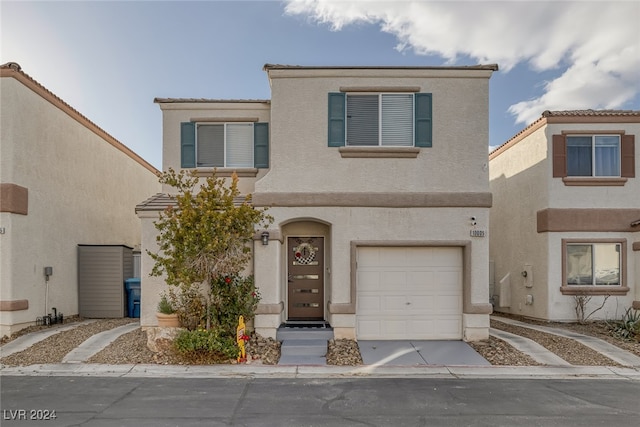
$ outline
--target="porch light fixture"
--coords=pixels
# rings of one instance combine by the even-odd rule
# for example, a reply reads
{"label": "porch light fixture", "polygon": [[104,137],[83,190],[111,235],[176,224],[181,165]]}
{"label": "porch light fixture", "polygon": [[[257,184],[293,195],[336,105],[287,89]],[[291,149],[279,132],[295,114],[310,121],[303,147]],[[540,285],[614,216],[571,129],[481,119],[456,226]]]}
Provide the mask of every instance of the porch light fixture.
{"label": "porch light fixture", "polygon": [[261,237],[262,245],[268,245],[269,243],[269,233],[268,231],[264,231],[263,233],[262,231]]}

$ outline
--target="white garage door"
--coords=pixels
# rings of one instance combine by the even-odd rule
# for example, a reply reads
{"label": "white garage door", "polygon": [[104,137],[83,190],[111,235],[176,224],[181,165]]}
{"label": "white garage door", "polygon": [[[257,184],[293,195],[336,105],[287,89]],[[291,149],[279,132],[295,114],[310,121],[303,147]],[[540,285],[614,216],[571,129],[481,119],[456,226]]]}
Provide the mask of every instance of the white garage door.
{"label": "white garage door", "polygon": [[462,249],[457,247],[360,247],[357,253],[357,339],[423,339],[427,340],[446,339],[462,339]]}

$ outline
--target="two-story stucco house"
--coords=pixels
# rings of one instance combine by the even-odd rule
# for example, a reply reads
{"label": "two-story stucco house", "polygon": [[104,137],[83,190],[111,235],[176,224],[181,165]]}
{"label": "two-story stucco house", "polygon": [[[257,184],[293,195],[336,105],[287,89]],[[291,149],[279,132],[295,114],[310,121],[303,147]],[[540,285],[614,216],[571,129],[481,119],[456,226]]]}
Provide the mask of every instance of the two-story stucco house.
{"label": "two-story stucco house", "polygon": [[[262,297],[255,321],[256,332],[273,337],[281,324],[298,320],[328,321],[337,336],[364,339],[430,339],[475,340],[488,338],[490,306],[488,284],[489,271],[487,230],[492,199],[488,179],[488,101],[489,79],[497,65],[457,67],[348,67],[265,65],[271,92],[271,100],[230,101],[197,99],[156,99],[163,113],[163,169],[195,168],[203,177],[217,170],[217,176],[228,176],[235,170],[240,176],[242,192],[252,194],[254,206],[268,208],[275,221],[270,229],[256,232],[252,269]],[[142,326],[155,326],[155,307],[164,284],[162,278],[148,277],[153,261],[143,253]],[[143,246],[156,249],[154,219],[171,198],[161,193],[136,207],[143,225]],[[260,240],[265,231],[269,239]]]}
{"label": "two-story stucco house", "polygon": [[158,170],[25,73],[16,62],[0,65],[0,336],[7,335],[35,323],[37,319],[51,312],[52,307],[67,316],[78,315],[78,245],[120,245],[133,248],[141,245],[141,224],[135,213],[136,204],[153,192],[159,191]]}
{"label": "two-story stucco house", "polygon": [[[640,111],[585,111],[545,111],[540,118],[490,154],[490,180],[492,194],[490,256],[495,270],[494,304],[497,311],[544,319],[566,321],[576,320],[576,299],[590,299],[586,315],[595,310],[591,318],[619,319],[632,304],[640,309],[640,182],[636,169],[640,161],[635,142],[640,132]],[[598,310],[606,295],[610,295],[602,309]]]}

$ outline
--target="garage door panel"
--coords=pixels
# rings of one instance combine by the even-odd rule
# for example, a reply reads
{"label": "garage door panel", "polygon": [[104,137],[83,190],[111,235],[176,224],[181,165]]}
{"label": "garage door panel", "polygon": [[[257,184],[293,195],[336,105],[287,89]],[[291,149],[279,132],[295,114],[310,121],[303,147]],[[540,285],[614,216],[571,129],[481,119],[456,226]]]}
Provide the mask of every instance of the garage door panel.
{"label": "garage door panel", "polygon": [[380,328],[381,322],[380,320],[371,320],[361,319],[358,323],[359,332],[361,339],[377,339],[374,337],[378,337],[382,336],[382,332]]}
{"label": "garage door panel", "polygon": [[435,298],[434,310],[439,314],[457,314],[461,313],[462,309],[462,303],[460,297],[456,295],[446,296],[439,296]]}
{"label": "garage door panel", "polygon": [[408,327],[406,320],[392,320],[386,321],[381,323],[381,328],[383,335],[393,335],[402,336],[405,334]]}
{"label": "garage door panel", "polygon": [[450,286],[457,289],[461,281],[461,273],[458,271],[439,271],[434,273],[434,280],[435,282],[444,286]]}
{"label": "garage door panel", "polygon": [[441,248],[432,248],[432,252],[429,254],[429,258],[425,259],[426,265],[432,267],[461,265],[462,261],[462,254],[460,248],[454,247],[445,248],[439,247]]}
{"label": "garage door panel", "polygon": [[372,296],[363,296],[359,298],[358,305],[359,309],[365,312],[373,312],[381,310],[381,305],[380,296]]}
{"label": "garage door panel", "polygon": [[409,297],[410,304],[406,306],[406,309],[415,312],[423,312],[427,310],[431,311],[436,309],[437,303],[436,305],[437,300],[433,297],[428,295],[414,295]]}
{"label": "garage door panel", "polygon": [[406,308],[406,298],[403,296],[387,296],[382,298],[382,309],[383,313],[387,313],[396,312],[402,313]]}
{"label": "garage door panel", "polygon": [[405,287],[406,279],[406,273],[403,271],[388,271],[386,272],[381,272],[379,276],[379,282],[386,288],[391,287],[396,289]]}
{"label": "garage door panel", "polygon": [[417,271],[408,271],[405,276],[407,277],[406,282],[408,287],[415,287],[424,288],[424,284],[431,283],[434,281],[434,273],[430,271]]}
{"label": "garage door panel", "polygon": [[433,339],[434,334],[436,329],[436,324],[435,320],[431,319],[415,319],[410,322],[410,328],[407,332],[406,339]]}
{"label": "garage door panel", "polygon": [[381,289],[380,282],[379,278],[380,278],[379,272],[363,271],[358,271],[357,276],[357,281],[359,285],[360,290],[365,291],[373,290],[373,291]]}
{"label": "garage door panel", "polygon": [[380,256],[380,252],[379,248],[362,248],[367,250],[358,251],[358,267],[372,267],[381,265]]}
{"label": "garage door panel", "polygon": [[443,339],[459,339],[461,328],[462,330],[462,324],[457,317],[451,317],[449,318],[441,318],[435,321],[435,326],[437,333]]}
{"label": "garage door panel", "polygon": [[358,249],[357,280],[357,335],[359,339],[462,339],[462,249],[457,247],[435,247],[379,248],[367,247]]}

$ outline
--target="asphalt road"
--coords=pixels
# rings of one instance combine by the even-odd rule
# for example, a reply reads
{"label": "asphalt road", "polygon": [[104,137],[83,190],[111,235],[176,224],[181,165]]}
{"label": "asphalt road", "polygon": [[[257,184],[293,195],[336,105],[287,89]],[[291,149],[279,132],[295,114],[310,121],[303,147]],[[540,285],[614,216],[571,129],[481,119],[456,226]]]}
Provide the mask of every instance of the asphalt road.
{"label": "asphalt road", "polygon": [[640,382],[626,379],[547,379],[541,380],[503,379],[428,379],[405,378],[337,379],[251,379],[60,377],[2,376],[1,380],[0,421],[1,426],[224,426],[228,425],[249,426],[536,426],[636,425],[640,416]]}

